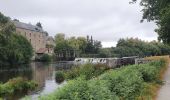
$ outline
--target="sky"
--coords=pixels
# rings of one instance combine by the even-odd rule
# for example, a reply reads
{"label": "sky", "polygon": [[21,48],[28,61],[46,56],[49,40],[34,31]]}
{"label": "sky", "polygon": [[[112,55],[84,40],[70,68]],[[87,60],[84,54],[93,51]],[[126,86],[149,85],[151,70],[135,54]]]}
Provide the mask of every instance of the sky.
{"label": "sky", "polygon": [[103,47],[109,47],[116,46],[117,41],[121,38],[128,38],[132,37],[141,39],[147,41],[157,40],[157,34],[153,31],[156,27],[155,23],[149,22],[140,23],[142,16],[141,8],[138,3],[134,4],[129,4],[130,0],[0,0],[0,10],[3,14],[12,18],[18,19],[22,22],[34,24],[41,22],[44,30],[48,32],[50,36],[54,36],[58,33],[65,33],[67,37],[74,36],[83,36],[92,35],[94,39],[102,41]]}

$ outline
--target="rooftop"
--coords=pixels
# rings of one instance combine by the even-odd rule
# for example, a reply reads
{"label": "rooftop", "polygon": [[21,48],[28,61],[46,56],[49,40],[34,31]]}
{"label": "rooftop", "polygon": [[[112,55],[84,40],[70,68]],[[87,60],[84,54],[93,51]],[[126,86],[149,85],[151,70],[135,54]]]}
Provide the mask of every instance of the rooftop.
{"label": "rooftop", "polygon": [[44,33],[45,31],[41,28],[37,26],[30,24],[25,23],[17,21],[12,21],[16,27],[16,28],[20,28],[33,31],[37,32],[41,32]]}

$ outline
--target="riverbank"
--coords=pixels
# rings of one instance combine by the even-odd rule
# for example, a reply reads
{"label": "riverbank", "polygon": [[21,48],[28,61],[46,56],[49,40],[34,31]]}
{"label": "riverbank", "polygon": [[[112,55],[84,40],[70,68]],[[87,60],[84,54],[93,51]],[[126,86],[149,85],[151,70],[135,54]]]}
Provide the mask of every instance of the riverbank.
{"label": "riverbank", "polygon": [[[122,99],[133,100],[131,99],[137,100],[135,99],[141,100],[152,99],[154,95],[150,89],[152,89],[153,84],[159,85],[159,76],[161,72],[161,71],[165,66],[165,60],[160,60],[158,61],[152,62],[148,64],[134,65],[125,66],[119,69],[112,70],[108,70],[102,74],[96,77],[96,76],[89,78],[91,79],[84,78],[86,77],[86,73],[85,73],[79,77],[75,77],[77,78],[71,80],[64,86],[53,93],[49,95],[40,97],[40,100],[44,100],[67,99],[71,100],[80,99],[78,100],[87,99],[94,99],[98,100],[111,99],[118,100]],[[88,77],[89,73],[87,73]]]}
{"label": "riverbank", "polygon": [[155,56],[153,57],[149,57],[145,59],[155,60],[164,59],[166,60],[166,64],[163,66],[166,66],[162,68],[159,75],[159,80],[163,81],[162,82],[162,84],[160,85],[156,85],[155,83],[152,87],[154,88],[152,90],[153,92],[152,91],[153,95],[152,93],[153,97],[152,95],[153,100],[169,100],[169,96],[167,96],[168,91],[167,93],[166,91],[168,90],[169,92],[170,88],[167,87],[170,87],[167,83],[168,83],[170,79],[168,81],[169,76],[170,78],[169,72],[170,74],[170,60],[169,56]]}

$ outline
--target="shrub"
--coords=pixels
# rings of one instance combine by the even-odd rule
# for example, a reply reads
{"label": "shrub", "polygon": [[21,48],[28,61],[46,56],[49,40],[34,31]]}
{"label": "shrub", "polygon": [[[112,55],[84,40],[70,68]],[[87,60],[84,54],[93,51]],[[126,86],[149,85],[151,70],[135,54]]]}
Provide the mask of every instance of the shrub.
{"label": "shrub", "polygon": [[64,73],[61,71],[57,71],[55,74],[55,79],[57,83],[60,83],[64,81],[65,79]]}
{"label": "shrub", "polygon": [[45,62],[49,62],[53,59],[52,58],[51,56],[47,54],[44,54],[39,58],[36,57],[37,62],[38,61]]}
{"label": "shrub", "polygon": [[107,88],[106,81],[96,80],[92,80],[88,81],[81,78],[78,79],[67,82],[69,83],[67,84],[62,88],[61,88],[58,90],[53,94],[47,96],[41,97],[40,96],[40,100],[118,100],[118,96],[117,98],[116,95],[111,94],[110,90]]}
{"label": "shrub", "polygon": [[141,89],[142,89],[143,85],[143,81],[142,76],[138,70],[134,69],[131,68],[131,66],[127,66],[127,68],[122,68],[118,70],[109,71],[109,72],[104,74],[99,78],[102,80],[107,80],[109,84],[109,88],[111,92],[116,94],[117,95],[121,98],[123,98],[127,100],[134,100],[137,95],[139,94]]}
{"label": "shrub", "polygon": [[78,67],[74,67],[69,71],[68,71],[64,74],[66,74],[66,79],[73,79],[80,76],[85,76],[85,79],[89,80],[90,79],[96,77],[100,75],[107,70],[108,70],[108,67],[106,65],[96,64],[97,65],[91,64],[84,64],[86,65],[82,65]]}
{"label": "shrub", "polygon": [[[163,60],[159,62],[152,62],[148,64],[135,65],[125,66],[119,69],[114,70],[110,70],[101,75],[97,78],[91,78],[98,74],[96,70],[100,69],[99,74],[100,72],[103,67],[99,67],[99,66],[95,67],[90,65],[84,68],[82,67],[78,68],[78,74],[79,78],[74,80],[68,81],[68,84],[58,90],[54,93],[47,96],[40,97],[41,100],[64,100],[62,99],[71,100],[149,100],[155,95],[155,91],[159,85],[156,83],[152,81],[158,80],[157,75],[161,69],[161,65],[165,65],[164,64]],[[82,72],[82,69],[86,70],[84,71],[86,72]],[[91,79],[92,80],[88,80],[86,79]]]}
{"label": "shrub", "polygon": [[138,68],[139,72],[141,73],[143,78],[145,82],[151,82],[156,80],[158,76],[159,71],[156,66],[152,66],[148,64],[144,64],[146,65],[139,65]]}
{"label": "shrub", "polygon": [[141,73],[143,78],[145,82],[154,82],[158,81],[159,77],[159,74],[161,69],[165,64],[165,60],[162,59],[158,61],[154,61],[152,62],[147,64],[143,64],[136,66],[135,66],[140,73]]}
{"label": "shrub", "polygon": [[160,68],[165,66],[166,62],[166,59],[161,58],[160,60],[157,60],[149,63],[149,65],[154,66],[158,68],[159,68],[158,71]]}
{"label": "shrub", "polygon": [[23,78],[19,77],[18,78],[14,78],[9,80],[9,81],[4,84],[0,84],[0,97],[7,97],[5,96],[9,97],[7,96],[12,95],[16,92],[27,92],[29,90],[34,90],[37,86],[38,84],[32,81],[29,81]]}
{"label": "shrub", "polygon": [[68,79],[73,79],[79,76],[80,76],[80,67],[72,67],[72,69],[68,71],[65,72],[65,78]]}

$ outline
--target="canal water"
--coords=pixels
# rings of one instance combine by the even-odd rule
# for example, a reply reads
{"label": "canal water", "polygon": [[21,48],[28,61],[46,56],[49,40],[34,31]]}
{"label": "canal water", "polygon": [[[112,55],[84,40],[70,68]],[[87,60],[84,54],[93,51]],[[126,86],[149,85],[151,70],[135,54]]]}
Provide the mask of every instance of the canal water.
{"label": "canal water", "polygon": [[59,70],[66,70],[71,68],[71,67],[75,65],[71,62],[58,62],[49,64],[37,62],[35,62],[28,65],[24,65],[16,67],[8,68],[0,68],[0,83],[4,83],[8,81],[10,79],[17,77],[23,77],[28,79],[29,80],[33,80],[38,83],[38,89],[37,87],[36,91],[33,91],[27,94],[19,94],[8,98],[12,98],[12,100],[16,100],[21,98],[25,96],[25,95],[32,96],[30,97],[34,99],[36,98],[40,95],[44,95],[50,93],[54,91],[59,87],[60,87],[67,82],[64,82],[60,84],[55,81],[55,72]]}

